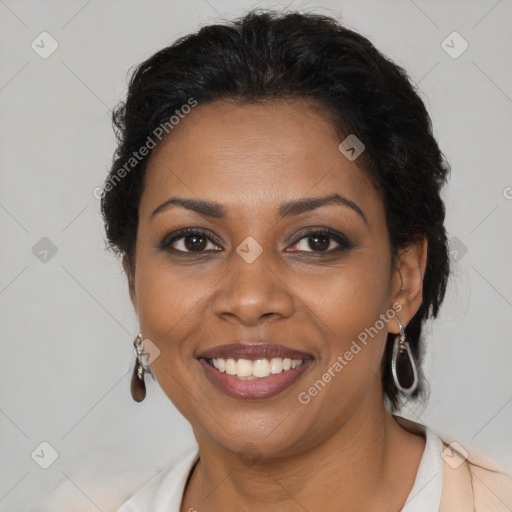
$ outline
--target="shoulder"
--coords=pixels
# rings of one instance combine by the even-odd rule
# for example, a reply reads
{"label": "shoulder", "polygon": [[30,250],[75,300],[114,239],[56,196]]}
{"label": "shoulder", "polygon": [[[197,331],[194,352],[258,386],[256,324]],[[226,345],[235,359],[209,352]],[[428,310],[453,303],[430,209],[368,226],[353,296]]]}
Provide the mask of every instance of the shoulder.
{"label": "shoulder", "polygon": [[476,460],[471,457],[466,458],[443,442],[443,455],[444,462],[443,467],[444,477],[440,512],[450,512],[454,509],[466,512],[510,512],[512,508],[512,475],[502,468],[498,469],[485,465],[476,456]]}
{"label": "shoulder", "polygon": [[141,510],[170,510],[164,503],[180,502],[182,491],[189,473],[198,457],[198,451],[196,447],[185,451],[176,459],[164,467],[153,465],[115,472],[105,472],[90,476],[78,475],[68,476],[38,507],[36,512],[88,512],[95,509],[105,512],[131,512]]}
{"label": "shoulder", "polygon": [[71,509],[75,512],[85,512],[96,508],[105,512],[115,512],[138,488],[160,472],[163,468],[155,466],[148,466],[140,468],[113,472],[104,472],[93,475],[78,475],[66,476],[62,483],[37,507],[37,512],[67,512]]}
{"label": "shoulder", "polygon": [[492,512],[512,512],[512,469],[500,466],[494,461],[480,453],[474,451],[470,454],[466,450],[458,451],[461,446],[456,443],[451,443],[447,440],[437,436],[426,426],[395,415],[398,422],[408,430],[415,432],[427,432],[429,439],[436,442],[429,443],[434,452],[428,462],[434,472],[440,471],[442,475],[441,494],[439,512]]}
{"label": "shoulder", "polygon": [[484,511],[491,510],[494,512],[512,510],[512,474],[508,474],[503,472],[480,466],[469,462],[469,468],[471,476],[475,503],[475,509],[477,512],[481,510]]}

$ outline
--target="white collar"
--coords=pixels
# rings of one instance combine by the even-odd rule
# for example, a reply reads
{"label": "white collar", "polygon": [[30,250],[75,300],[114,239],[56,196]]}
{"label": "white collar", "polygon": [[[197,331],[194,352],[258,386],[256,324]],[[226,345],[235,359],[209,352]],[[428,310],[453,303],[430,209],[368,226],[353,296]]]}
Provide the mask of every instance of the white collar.
{"label": "white collar", "polygon": [[401,417],[395,416],[398,422],[410,431],[415,432],[421,431],[426,436],[426,443],[413,486],[408,496],[404,506],[400,512],[430,512],[439,510],[442,492],[444,473],[444,463],[442,458],[443,442],[432,430],[425,426],[411,421]]}
{"label": "white collar", "polygon": [[197,448],[193,448],[186,451],[167,468],[163,470],[154,477],[147,483],[115,512],[144,512],[148,511],[157,512],[179,512],[186,483],[190,473],[198,458],[198,452]]}

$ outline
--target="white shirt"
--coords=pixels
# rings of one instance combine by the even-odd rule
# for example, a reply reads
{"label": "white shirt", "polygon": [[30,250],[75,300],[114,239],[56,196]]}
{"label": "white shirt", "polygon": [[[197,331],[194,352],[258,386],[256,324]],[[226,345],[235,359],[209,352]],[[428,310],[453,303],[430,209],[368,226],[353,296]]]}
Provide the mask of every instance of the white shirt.
{"label": "white shirt", "polygon": [[[159,473],[140,489],[115,512],[179,512],[186,482],[191,471],[198,457],[197,449],[191,449],[178,458],[172,465]],[[415,481],[404,506],[400,512],[431,512],[438,511],[440,504],[443,480],[443,462],[442,455],[443,445],[441,439],[434,434],[427,426],[423,428],[426,438],[425,448],[420,462]]]}

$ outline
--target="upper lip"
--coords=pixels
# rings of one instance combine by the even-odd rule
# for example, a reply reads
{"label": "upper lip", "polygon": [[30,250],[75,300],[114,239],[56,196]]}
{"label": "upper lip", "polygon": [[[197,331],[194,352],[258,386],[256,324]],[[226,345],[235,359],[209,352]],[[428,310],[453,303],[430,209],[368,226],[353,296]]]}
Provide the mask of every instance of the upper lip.
{"label": "upper lip", "polygon": [[278,358],[288,358],[297,360],[312,359],[311,355],[301,351],[281,345],[267,342],[258,341],[258,342],[245,341],[243,342],[237,342],[216,346],[202,351],[197,358],[213,359],[222,358],[227,359],[231,358],[236,359],[245,359],[252,360]]}

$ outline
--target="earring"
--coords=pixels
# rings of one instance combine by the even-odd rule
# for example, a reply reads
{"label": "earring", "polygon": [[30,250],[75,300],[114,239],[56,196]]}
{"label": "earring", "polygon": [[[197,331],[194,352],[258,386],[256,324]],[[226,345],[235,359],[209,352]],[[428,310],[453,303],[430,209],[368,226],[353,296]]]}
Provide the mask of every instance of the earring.
{"label": "earring", "polygon": [[418,376],[415,362],[405,335],[405,330],[397,317],[397,322],[401,332],[395,338],[392,355],[391,364],[391,368],[394,381],[399,390],[406,394],[411,394],[416,388],[418,384]]}
{"label": "earring", "polygon": [[143,340],[142,336],[140,333],[135,339],[133,343],[135,348],[136,359],[132,375],[130,389],[132,397],[136,402],[141,402],[146,397],[146,388],[144,380],[145,369],[143,365],[142,358],[144,353]]}

